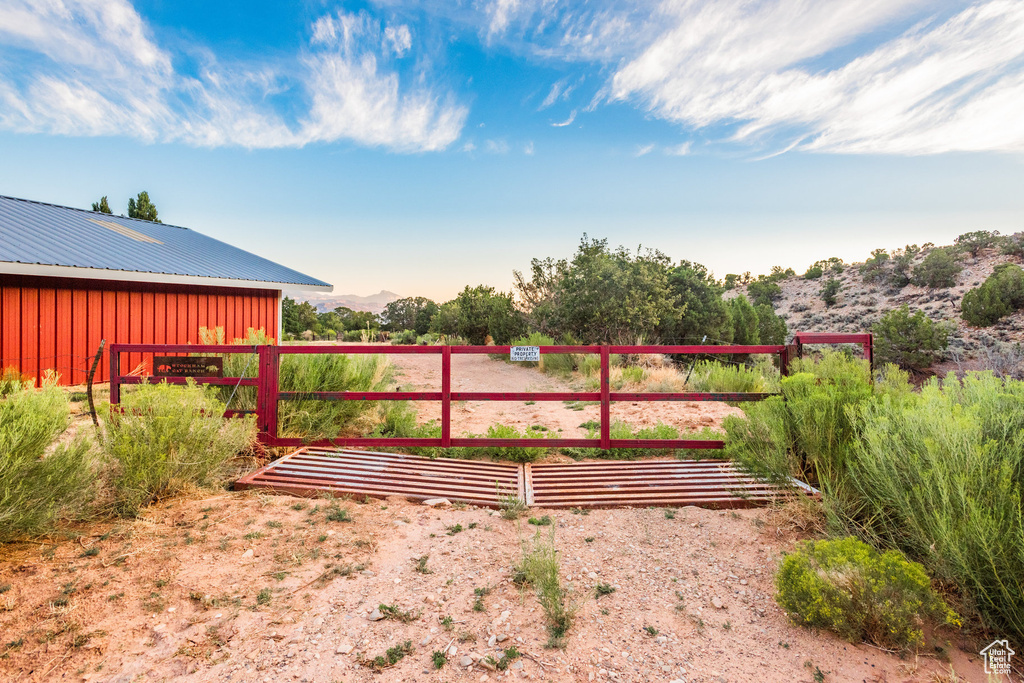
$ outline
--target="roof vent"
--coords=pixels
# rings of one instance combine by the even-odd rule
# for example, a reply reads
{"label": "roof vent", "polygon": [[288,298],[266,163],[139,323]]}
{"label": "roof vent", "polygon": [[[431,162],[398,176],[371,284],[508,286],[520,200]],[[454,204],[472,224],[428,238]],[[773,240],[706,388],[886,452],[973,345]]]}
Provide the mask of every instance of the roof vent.
{"label": "roof vent", "polygon": [[130,228],[126,226],[110,221],[100,220],[89,217],[89,221],[113,231],[121,235],[139,242],[158,244],[164,243]]}

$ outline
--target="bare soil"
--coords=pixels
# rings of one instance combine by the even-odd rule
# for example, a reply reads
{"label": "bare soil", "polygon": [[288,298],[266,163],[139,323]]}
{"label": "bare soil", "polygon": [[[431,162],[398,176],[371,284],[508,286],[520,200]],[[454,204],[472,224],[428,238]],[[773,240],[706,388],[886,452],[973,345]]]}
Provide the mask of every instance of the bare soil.
{"label": "bare soil", "polygon": [[[773,600],[773,577],[779,558],[802,537],[785,509],[756,509],[725,513],[694,508],[593,510],[586,514],[533,509],[531,517],[551,516],[553,526],[539,527],[480,508],[432,508],[402,500],[336,501],[221,490],[154,504],[139,519],[81,525],[52,540],[0,547],[0,681],[288,681],[332,683],[336,681],[678,681],[710,683],[725,681],[986,681],[976,643],[957,633],[946,652],[907,658],[792,625]],[[543,612],[531,588],[519,589],[511,580],[524,540],[553,529],[561,560],[561,576],[578,611],[564,650],[548,648]],[[459,429],[481,432],[496,421],[524,425],[537,422],[569,432],[594,415],[557,404],[508,408],[490,402],[456,409]],[[475,357],[456,363],[457,388],[518,391],[562,386],[539,372]],[[730,408],[713,404],[691,406],[709,411],[695,416],[683,404],[629,406],[631,423],[716,424]],[[430,385],[428,356],[402,363],[402,384]],[[394,665],[375,672],[366,662],[408,641],[413,651]],[[505,672],[490,670],[484,659],[514,645],[523,655]],[[411,622],[367,619],[381,603],[410,611]],[[434,669],[432,653],[448,652],[442,670]],[[608,584],[615,592],[596,598],[595,585]],[[482,588],[482,611],[473,609]],[[953,666],[957,676],[938,679]]]}

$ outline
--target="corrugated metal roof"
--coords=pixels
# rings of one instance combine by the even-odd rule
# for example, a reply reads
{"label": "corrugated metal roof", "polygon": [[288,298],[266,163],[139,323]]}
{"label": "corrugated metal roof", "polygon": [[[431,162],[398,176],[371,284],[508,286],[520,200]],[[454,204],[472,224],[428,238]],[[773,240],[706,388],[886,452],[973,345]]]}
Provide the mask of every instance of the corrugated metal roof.
{"label": "corrugated metal roof", "polygon": [[238,248],[186,228],[0,195],[0,262],[57,266],[224,279],[288,285],[331,288],[329,284]]}

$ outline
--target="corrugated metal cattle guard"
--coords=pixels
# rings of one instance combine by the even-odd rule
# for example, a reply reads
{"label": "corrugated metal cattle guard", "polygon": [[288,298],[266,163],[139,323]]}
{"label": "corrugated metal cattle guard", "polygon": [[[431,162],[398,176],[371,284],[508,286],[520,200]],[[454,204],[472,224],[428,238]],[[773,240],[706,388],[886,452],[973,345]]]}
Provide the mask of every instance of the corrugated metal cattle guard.
{"label": "corrugated metal cattle guard", "polygon": [[398,495],[411,500],[439,498],[487,507],[500,507],[499,495],[514,495],[529,505],[547,508],[634,506],[696,506],[722,509],[751,507],[796,494],[817,495],[815,490],[805,486],[780,487],[752,477],[725,460],[658,460],[572,463],[568,464],[508,464],[361,451],[302,448],[238,480],[235,489],[263,489],[309,497],[323,494],[379,497]]}

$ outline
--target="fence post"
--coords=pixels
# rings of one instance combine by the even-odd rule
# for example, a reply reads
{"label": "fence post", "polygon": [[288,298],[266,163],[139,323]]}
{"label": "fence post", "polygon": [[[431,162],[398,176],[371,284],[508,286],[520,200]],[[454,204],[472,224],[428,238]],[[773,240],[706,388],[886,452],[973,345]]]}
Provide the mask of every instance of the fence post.
{"label": "fence post", "polygon": [[112,344],[110,348],[109,373],[109,385],[110,383],[109,400],[112,406],[120,403],[120,374],[119,353],[118,344]]}
{"label": "fence post", "polygon": [[269,347],[265,345],[257,346],[258,362],[257,406],[256,404],[257,421],[259,433],[258,435],[260,442],[264,442],[269,433],[268,415],[267,406],[267,380],[269,375],[268,360],[269,353],[268,352]]}
{"label": "fence post", "polygon": [[268,346],[267,355],[267,378],[266,382],[265,411],[267,419],[269,440],[273,443],[279,436],[278,421],[278,402],[280,366],[280,351],[277,345]]}
{"label": "fence post", "polygon": [[451,427],[450,423],[451,403],[451,348],[448,344],[441,347],[442,380],[441,395],[442,393],[441,420],[442,424],[441,445],[444,448],[449,448],[451,444]]}
{"label": "fence post", "polygon": [[600,351],[601,392],[600,419],[601,423],[600,434],[601,447],[604,451],[610,449],[610,347],[606,345],[602,345]]}

